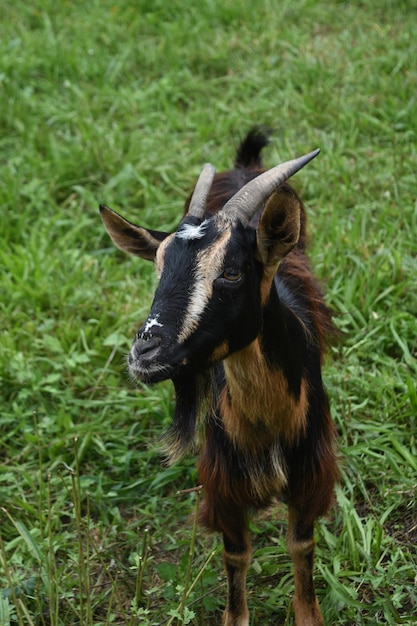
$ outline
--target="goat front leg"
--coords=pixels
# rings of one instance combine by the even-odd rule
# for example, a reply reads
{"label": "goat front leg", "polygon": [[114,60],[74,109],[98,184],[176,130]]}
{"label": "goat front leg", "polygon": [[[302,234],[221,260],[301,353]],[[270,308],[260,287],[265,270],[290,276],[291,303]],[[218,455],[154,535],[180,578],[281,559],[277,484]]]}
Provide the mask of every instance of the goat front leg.
{"label": "goat front leg", "polygon": [[239,529],[238,534],[231,539],[225,532],[223,535],[224,545],[223,560],[227,576],[228,588],[228,603],[223,615],[223,626],[249,626],[249,614],[246,597],[246,575],[251,559],[251,545],[246,525],[243,529]]}
{"label": "goat front leg", "polygon": [[324,621],[319,606],[315,591],[313,579],[314,552],[315,548],[314,535],[314,523],[310,522],[304,522],[304,514],[289,505],[289,520],[287,538],[287,544],[294,568],[294,576],[295,590],[293,604],[296,626],[324,626]]}

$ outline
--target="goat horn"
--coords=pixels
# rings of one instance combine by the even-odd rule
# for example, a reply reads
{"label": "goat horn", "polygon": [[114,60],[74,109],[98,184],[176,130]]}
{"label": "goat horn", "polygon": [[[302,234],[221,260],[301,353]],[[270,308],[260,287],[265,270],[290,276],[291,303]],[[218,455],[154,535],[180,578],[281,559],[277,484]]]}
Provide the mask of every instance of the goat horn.
{"label": "goat horn", "polygon": [[258,210],[275,190],[284,182],[306,165],[319,154],[320,148],[312,152],[300,157],[281,164],[261,174],[247,183],[224,205],[222,211],[226,211],[229,215],[238,217],[249,222]]}
{"label": "goat horn", "polygon": [[193,194],[190,201],[189,209],[187,215],[196,217],[201,219],[203,217],[208,195],[211,187],[216,169],[209,163],[206,162],[196,184]]}

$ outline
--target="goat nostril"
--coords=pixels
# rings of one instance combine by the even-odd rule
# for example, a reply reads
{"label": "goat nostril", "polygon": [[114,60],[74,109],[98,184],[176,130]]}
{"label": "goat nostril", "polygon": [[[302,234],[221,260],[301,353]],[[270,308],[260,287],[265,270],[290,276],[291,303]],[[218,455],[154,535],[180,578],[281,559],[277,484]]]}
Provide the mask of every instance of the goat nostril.
{"label": "goat nostril", "polygon": [[157,336],[146,337],[142,334],[137,336],[134,346],[134,351],[136,355],[144,356],[149,357],[152,352],[155,353],[159,350],[161,343],[161,338]]}

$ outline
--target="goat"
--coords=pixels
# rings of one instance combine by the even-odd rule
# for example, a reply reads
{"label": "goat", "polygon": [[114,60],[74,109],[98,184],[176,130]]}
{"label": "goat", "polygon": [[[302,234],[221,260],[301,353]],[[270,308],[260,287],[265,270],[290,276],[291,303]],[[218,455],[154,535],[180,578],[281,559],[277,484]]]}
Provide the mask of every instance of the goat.
{"label": "goat", "polygon": [[334,448],[335,434],[320,369],[332,327],[331,315],[305,256],[306,218],[304,206],[286,180],[313,159],[319,150],[264,171],[260,153],[269,141],[265,133],[253,128],[239,147],[234,168],[218,175],[209,163],[204,166],[177,230],[170,235],[135,225],[105,206],[100,207],[103,223],[115,245],[129,253],[154,262],[159,281],[149,315],[138,331],[128,358],[130,373],[148,384],[172,378],[176,394],[176,406],[165,444],[173,461],[195,445],[199,445],[198,478],[205,492],[199,514],[200,522],[208,529],[222,533],[224,545],[223,558],[228,584],[228,598],[222,621],[229,626],[248,626],[249,620],[246,596],[246,574],[252,557],[247,514],[267,506],[276,495],[287,503],[289,515],[287,545],[293,562],[295,586],[293,602],[296,626],[316,626],[324,624],[313,584],[314,522],[329,510],[338,473]]}

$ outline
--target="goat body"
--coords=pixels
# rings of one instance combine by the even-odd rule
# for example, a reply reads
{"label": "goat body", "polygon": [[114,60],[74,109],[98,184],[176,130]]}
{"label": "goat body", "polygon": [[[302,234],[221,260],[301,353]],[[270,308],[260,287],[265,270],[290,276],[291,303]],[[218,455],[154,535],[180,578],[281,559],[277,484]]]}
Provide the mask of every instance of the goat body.
{"label": "goat body", "polygon": [[320,372],[328,337],[332,332],[331,317],[305,255],[306,213],[300,200],[286,180],[315,156],[316,152],[267,171],[262,170],[261,149],[268,143],[266,135],[254,128],[239,147],[234,169],[215,175],[213,166],[205,166],[176,233],[159,233],[132,224],[107,207],[101,206],[102,221],[118,248],[154,262],[160,280],[148,318],[138,332],[129,357],[129,368],[137,378],[151,384],[171,377],[176,390],[176,408],[165,444],[173,461],[201,439],[197,473],[205,491],[199,519],[206,528],[223,533],[224,544],[223,558],[228,580],[228,601],[222,623],[237,626],[250,624],[246,598],[246,574],[252,554],[247,522],[249,512],[267,506],[276,495],[286,501],[289,511],[287,543],[294,566],[295,590],[293,602],[297,626],[316,626],[324,624],[313,585],[314,522],[330,508],[337,474],[333,427]]}

